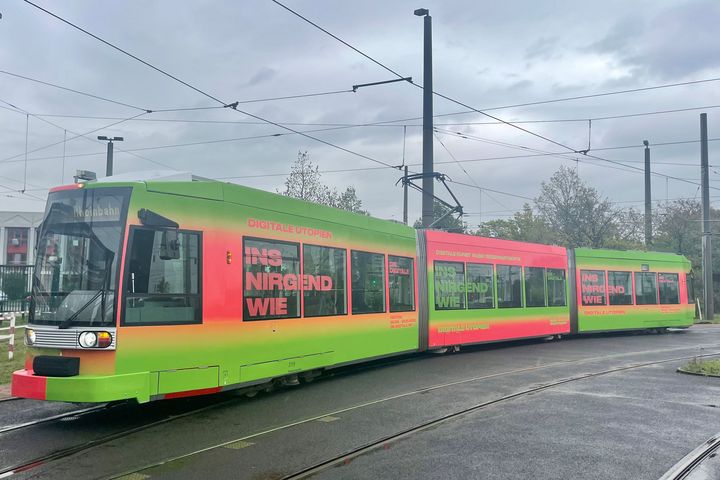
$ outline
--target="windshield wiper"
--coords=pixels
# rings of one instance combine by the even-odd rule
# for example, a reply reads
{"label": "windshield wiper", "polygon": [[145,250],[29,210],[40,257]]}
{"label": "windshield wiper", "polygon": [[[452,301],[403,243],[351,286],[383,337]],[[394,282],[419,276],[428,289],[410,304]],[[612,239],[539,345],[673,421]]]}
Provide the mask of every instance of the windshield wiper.
{"label": "windshield wiper", "polygon": [[109,261],[105,261],[105,277],[101,288],[84,304],[57,327],[60,329],[65,329],[69,328],[77,317],[87,308],[95,302],[98,298],[102,296],[101,305],[102,312],[101,313],[101,321],[103,321],[105,316],[105,295],[108,289],[110,280],[111,264],[115,254],[111,254]]}

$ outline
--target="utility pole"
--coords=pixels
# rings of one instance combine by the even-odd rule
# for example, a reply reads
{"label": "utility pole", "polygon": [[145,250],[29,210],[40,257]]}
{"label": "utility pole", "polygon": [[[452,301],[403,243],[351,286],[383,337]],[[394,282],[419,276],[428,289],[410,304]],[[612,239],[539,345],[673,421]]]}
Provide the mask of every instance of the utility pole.
{"label": "utility pole", "polygon": [[427,229],[434,221],[433,203],[434,196],[433,133],[433,95],[432,72],[432,20],[428,9],[421,8],[414,11],[414,15],[424,17],[424,62],[423,85],[423,151],[422,214],[422,226]]}
{"label": "utility pole", "polygon": [[645,161],[645,234],[645,245],[647,249],[650,249],[652,242],[652,218],[651,195],[651,181],[650,158],[650,152],[648,139],[643,141],[645,147],[644,155]]}
{"label": "utility pole", "polygon": [[703,219],[702,226],[702,254],[703,286],[705,313],[705,318],[711,321],[713,320],[714,312],[713,278],[712,271],[712,236],[710,223],[709,174],[708,145],[707,124],[707,114],[703,112],[700,116],[701,140],[701,174],[702,208]]}
{"label": "utility pole", "polygon": [[403,188],[404,192],[403,215],[403,220],[404,224],[408,225],[408,185],[407,181],[408,173],[408,167],[406,166],[404,167]]}
{"label": "utility pole", "polygon": [[113,176],[113,141],[122,141],[125,139],[122,137],[116,137],[98,136],[97,139],[103,141],[108,141],[107,148],[106,175],[107,176]]}

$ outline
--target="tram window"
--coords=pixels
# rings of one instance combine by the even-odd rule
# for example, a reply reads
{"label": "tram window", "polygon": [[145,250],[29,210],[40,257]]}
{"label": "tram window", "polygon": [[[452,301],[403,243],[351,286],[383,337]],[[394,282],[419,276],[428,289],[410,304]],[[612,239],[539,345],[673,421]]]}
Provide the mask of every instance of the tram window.
{"label": "tram window", "polygon": [[379,313],[385,312],[386,308],[385,285],[385,256],[381,254],[362,252],[352,250],[351,255],[352,291],[352,314]]}
{"label": "tram window", "polygon": [[582,305],[585,306],[589,306],[606,305],[605,271],[581,270],[580,275],[581,275]]}
{"label": "tram window", "polygon": [[548,300],[548,306],[566,306],[566,274],[564,269],[547,269],[546,274],[546,280]]}
{"label": "tram window", "polygon": [[659,273],[658,278],[659,296],[660,304],[680,304],[679,293],[679,285],[678,274],[674,273]]}
{"label": "tram window", "polygon": [[694,276],[692,272],[686,274],[686,282],[688,297],[688,304],[695,304],[696,300],[695,301],[694,286]]}
{"label": "tram window", "polygon": [[342,249],[309,245],[303,245],[303,281],[304,317],[339,315],[347,315],[346,266],[346,250]]}
{"label": "tram window", "polygon": [[632,294],[632,280],[630,272],[622,272],[608,271],[608,283],[609,305],[633,305]]}
{"label": "tram window", "polygon": [[525,267],[524,277],[525,281],[525,303],[527,307],[545,307],[545,282],[544,277],[545,275],[544,268],[538,267]]}
{"label": "tram window", "polygon": [[454,310],[465,309],[466,292],[464,263],[460,262],[454,262],[434,261],[434,276],[435,310]]}
{"label": "tram window", "polygon": [[200,234],[178,231],[178,240],[179,258],[163,259],[163,231],[140,228],[133,228],[131,232],[129,258],[125,280],[125,306],[123,322],[126,325],[154,325],[196,323],[201,323],[200,274]]}
{"label": "tram window", "polygon": [[413,258],[394,256],[388,256],[389,283],[390,301],[390,312],[412,311],[415,309],[414,298],[414,281]]}
{"label": "tram window", "polygon": [[299,291],[301,287],[299,252],[299,244],[273,240],[245,238],[243,247],[244,253],[244,282],[243,315],[244,321],[252,321],[270,319],[295,318],[300,317],[300,310]]}
{"label": "tram window", "polygon": [[489,264],[477,264],[467,263],[467,298],[468,308],[472,309],[493,308],[494,304],[493,267]]}
{"label": "tram window", "polygon": [[658,303],[657,298],[658,293],[656,284],[657,282],[656,273],[644,272],[635,272],[636,305],[650,305]]}
{"label": "tram window", "polygon": [[497,286],[498,308],[517,308],[522,307],[522,292],[521,277],[522,279],[521,267],[517,266],[497,265],[496,269],[497,273]]}

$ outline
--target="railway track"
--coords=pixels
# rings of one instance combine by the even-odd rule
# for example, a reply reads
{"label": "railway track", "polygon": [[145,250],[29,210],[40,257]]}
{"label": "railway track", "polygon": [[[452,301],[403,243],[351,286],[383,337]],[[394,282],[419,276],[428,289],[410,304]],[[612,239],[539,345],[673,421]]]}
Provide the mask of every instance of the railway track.
{"label": "railway track", "polygon": [[[240,441],[246,440],[311,422],[324,417],[332,416],[393,400],[469,383],[515,374],[568,365],[578,365],[622,357],[672,352],[691,349],[704,349],[720,347],[720,343],[714,343],[694,346],[686,346],[646,350],[559,361],[466,378],[425,387],[325,413],[208,447],[124,473],[108,478],[116,478],[215,449]],[[64,459],[106,443],[170,422],[229,404],[243,399],[237,396],[233,396],[203,407],[172,415],[134,427],[109,434],[37,457],[31,460],[0,468],[0,479],[33,469],[47,463]],[[612,369],[575,378],[567,379],[513,394],[434,421],[422,428],[453,418],[464,413],[534,392],[573,381],[623,370],[685,359],[720,355],[720,350],[710,353],[696,354]],[[89,414],[108,409],[108,404],[79,411],[75,411],[0,429],[0,438],[8,432],[51,422],[60,422],[69,417]],[[401,363],[407,359],[396,359],[392,361],[378,363],[373,367],[380,367],[391,364]],[[371,367],[364,365],[357,368],[347,370],[348,375]],[[375,443],[380,444],[389,440],[384,438]],[[339,372],[333,372],[327,376],[337,376]],[[369,449],[371,445],[365,445],[361,449]],[[410,432],[402,432],[397,435],[404,435]],[[110,407],[119,406],[113,403]]]}
{"label": "railway track", "polygon": [[711,438],[691,452],[673,467],[664,475],[659,480],[708,480],[712,478],[716,478],[718,466],[716,465],[712,468],[702,469],[698,468],[706,461],[715,457],[720,449],[720,433]]}
{"label": "railway track", "polygon": [[[396,441],[440,424],[488,407],[569,383],[623,371],[695,358],[711,357],[720,355],[720,350],[709,353],[681,356],[621,366],[565,378],[523,390],[489,401],[480,403],[393,434],[382,437],[351,450],[314,464],[296,472],[278,478],[293,480],[309,477],[332,466],[344,464],[356,457],[377,449],[382,449],[390,442]],[[486,379],[568,364],[581,364],[618,357],[687,349],[687,347],[618,354],[570,361],[557,362],[476,377],[430,386],[341,409],[334,410],[266,430],[230,440],[128,471],[106,477],[106,480],[113,480],[168,464],[233,444],[250,441],[259,437],[330,417],[389,401],[413,395],[423,394],[431,391]]]}

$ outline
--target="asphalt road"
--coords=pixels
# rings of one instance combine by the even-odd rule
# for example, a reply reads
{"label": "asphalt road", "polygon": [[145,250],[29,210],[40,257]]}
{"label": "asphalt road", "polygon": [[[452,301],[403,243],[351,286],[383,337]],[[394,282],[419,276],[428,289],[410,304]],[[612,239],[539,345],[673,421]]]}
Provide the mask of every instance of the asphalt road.
{"label": "asphalt road", "polygon": [[720,327],[696,327],[687,332],[658,335],[606,335],[549,342],[538,341],[469,348],[458,354],[418,356],[392,364],[376,365],[309,384],[247,399],[222,396],[196,404],[138,405],[80,420],[38,427],[11,437],[0,435],[0,462],[7,467],[19,456],[26,459],[150,422],[164,409],[186,411],[202,406],[202,410],[118,437],[71,456],[39,465],[11,478],[108,478],[126,473],[132,478],[225,478],[278,479],[358,447],[452,413],[526,389],[623,366],[635,368],[569,382],[483,408],[398,439],[383,443],[381,447],[316,473],[312,478],[448,478],[657,479],[673,464],[720,429],[720,380],[675,373],[683,359],[646,367],[638,364],[720,351]]}

